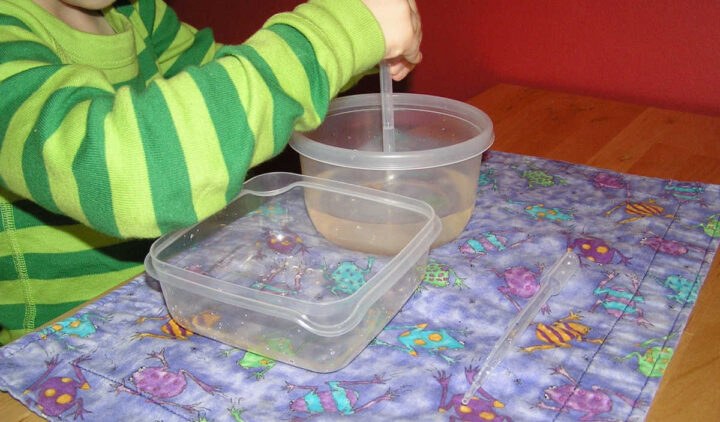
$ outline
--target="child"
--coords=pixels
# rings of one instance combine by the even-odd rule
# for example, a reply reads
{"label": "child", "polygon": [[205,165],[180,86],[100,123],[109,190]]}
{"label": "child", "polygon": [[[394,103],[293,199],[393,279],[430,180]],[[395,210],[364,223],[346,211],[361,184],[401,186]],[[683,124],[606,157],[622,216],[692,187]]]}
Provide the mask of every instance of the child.
{"label": "child", "polygon": [[3,0],[0,4],[0,238],[0,346],[142,271],[141,263],[151,239],[169,231],[193,224],[219,210],[240,191],[247,169],[275,155],[285,147],[292,130],[308,130],[320,125],[332,97],[383,59],[391,60],[393,77],[400,81],[420,60],[420,23],[414,0],[311,0],[292,11],[274,16],[243,45],[217,45],[208,30],[198,31],[180,22],[162,0],[60,0]]}

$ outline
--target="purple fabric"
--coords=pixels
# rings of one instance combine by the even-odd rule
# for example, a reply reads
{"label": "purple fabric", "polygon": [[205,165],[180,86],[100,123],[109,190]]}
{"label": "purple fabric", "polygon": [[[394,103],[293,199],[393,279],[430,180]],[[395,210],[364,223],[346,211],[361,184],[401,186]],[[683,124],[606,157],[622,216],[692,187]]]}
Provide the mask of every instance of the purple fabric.
{"label": "purple fabric", "polygon": [[[719,186],[633,176],[578,165],[492,151],[486,155],[478,185],[477,204],[469,225],[457,240],[431,251],[429,272],[424,283],[378,337],[350,365],[332,374],[319,374],[253,356],[182,329],[170,322],[158,285],[143,274],[55,327],[28,335],[0,350],[0,388],[50,420],[240,421],[319,420],[441,420],[494,421],[644,420],[663,373],[683,332],[719,243],[720,193]],[[542,273],[569,248],[579,255],[582,266],[561,293],[551,299],[516,343],[518,347],[493,372],[475,398],[466,407],[459,402],[476,370],[512,317],[533,294]],[[441,342],[443,347],[427,348],[427,340]]]}

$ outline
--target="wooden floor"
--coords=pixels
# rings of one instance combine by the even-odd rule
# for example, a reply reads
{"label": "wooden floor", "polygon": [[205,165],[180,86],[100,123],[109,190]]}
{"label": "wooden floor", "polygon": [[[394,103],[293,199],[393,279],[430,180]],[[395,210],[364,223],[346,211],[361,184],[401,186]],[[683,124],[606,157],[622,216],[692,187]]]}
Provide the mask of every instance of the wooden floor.
{"label": "wooden floor", "polygon": [[[495,125],[496,140],[491,149],[585,164],[622,172],[655,177],[720,184],[720,118],[672,111],[510,85],[498,85],[468,101],[490,115]],[[686,329],[650,410],[647,421],[701,421],[720,420],[720,287],[720,259],[716,258],[707,281],[702,289]],[[41,420],[6,394],[0,393],[0,421],[37,421]]]}
{"label": "wooden floor", "polygon": [[[705,116],[510,85],[498,85],[468,101],[487,113],[493,119],[496,140],[491,149],[578,163],[638,175],[720,184],[720,117]],[[702,289],[680,343],[662,380],[646,421],[720,421],[720,306],[720,260],[716,256],[709,276]]]}

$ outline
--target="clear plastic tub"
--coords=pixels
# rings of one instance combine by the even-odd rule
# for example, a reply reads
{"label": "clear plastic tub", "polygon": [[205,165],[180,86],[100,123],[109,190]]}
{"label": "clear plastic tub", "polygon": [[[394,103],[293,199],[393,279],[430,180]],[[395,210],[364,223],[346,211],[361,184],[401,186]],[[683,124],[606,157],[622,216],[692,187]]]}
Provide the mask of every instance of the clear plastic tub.
{"label": "clear plastic tub", "polygon": [[[399,310],[421,281],[430,246],[441,231],[441,223],[428,204],[409,198],[354,185],[289,173],[267,173],[246,181],[242,192],[225,209],[192,227],[165,235],[153,244],[145,262],[147,274],[159,281],[171,316],[181,325],[194,332],[266,357],[318,372],[331,372],[345,366],[370,342]],[[318,232],[305,204],[320,199],[331,204],[344,204],[345,217],[356,220],[359,224],[334,226],[329,238]],[[387,227],[402,225],[401,247],[388,253],[385,236],[363,236],[363,227],[377,225]]]}
{"label": "clear plastic tub", "polygon": [[290,146],[300,154],[302,174],[332,179],[370,187],[419,199],[432,205],[443,224],[443,231],[432,247],[441,245],[457,237],[467,224],[474,207],[482,154],[494,141],[492,122],[484,112],[468,104],[446,98],[414,94],[393,94],[395,135],[395,152],[383,152],[381,98],[379,94],[364,94],[338,98],[332,102],[324,123],[315,131],[292,134]]}

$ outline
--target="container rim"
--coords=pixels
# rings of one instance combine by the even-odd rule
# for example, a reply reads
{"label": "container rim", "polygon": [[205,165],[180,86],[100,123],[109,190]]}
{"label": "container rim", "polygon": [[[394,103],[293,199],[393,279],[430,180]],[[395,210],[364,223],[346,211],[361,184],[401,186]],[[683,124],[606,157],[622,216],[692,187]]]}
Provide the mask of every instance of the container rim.
{"label": "container rim", "polygon": [[[399,281],[401,275],[409,271],[423,253],[427,252],[442,230],[442,224],[430,205],[422,201],[400,195],[337,181],[292,173],[275,172],[258,175],[245,182],[244,186],[260,185],[263,178],[277,177],[287,179],[288,183],[285,187],[278,186],[269,190],[243,189],[234,201],[245,195],[274,196],[299,186],[326,190],[385,203],[392,201],[391,205],[415,211],[428,217],[427,222],[409,242],[380,270],[352,295],[331,302],[317,303],[285,296],[281,296],[235,284],[191,271],[157,259],[158,254],[202,222],[185,229],[176,230],[161,237],[152,244],[144,262],[146,272],[161,283],[168,282],[174,287],[183,289],[210,299],[245,308],[267,315],[295,322],[313,334],[326,337],[333,337],[345,334],[357,326],[369,308],[393,286],[392,280]],[[345,319],[332,325],[317,323],[312,314],[338,307],[345,312],[336,312],[345,315]]]}
{"label": "container rim", "polygon": [[[423,94],[395,93],[393,99],[395,109],[414,110],[446,114],[478,128],[480,132],[477,136],[456,144],[429,150],[393,152],[351,150],[326,144],[310,139],[307,135],[296,131],[292,133],[289,144],[294,150],[303,156],[327,164],[355,169],[376,170],[413,170],[446,166],[474,158],[490,148],[494,140],[493,124],[489,116],[479,109],[467,103],[447,98]],[[381,104],[381,94],[360,94],[333,99],[329,107],[327,116],[347,113],[355,111],[379,108]]]}

